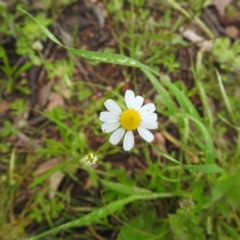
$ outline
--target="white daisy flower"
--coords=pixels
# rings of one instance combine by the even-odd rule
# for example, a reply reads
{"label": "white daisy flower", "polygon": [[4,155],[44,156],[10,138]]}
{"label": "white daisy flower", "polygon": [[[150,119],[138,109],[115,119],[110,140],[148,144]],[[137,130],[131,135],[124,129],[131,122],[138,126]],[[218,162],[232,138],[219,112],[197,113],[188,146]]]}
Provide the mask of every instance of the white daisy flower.
{"label": "white daisy flower", "polygon": [[99,119],[104,122],[101,127],[103,132],[113,132],[109,140],[111,144],[115,145],[118,144],[125,134],[123,142],[123,147],[126,152],[132,149],[134,145],[134,138],[133,131],[137,130],[141,137],[148,142],[152,142],[154,138],[153,134],[147,129],[158,129],[157,114],[153,112],[157,109],[153,103],[149,103],[143,106],[142,105],[144,101],[143,97],[139,96],[135,96],[134,92],[128,89],[125,94],[125,101],[127,109],[123,111],[116,102],[110,99],[105,102],[104,104],[108,111],[102,112],[101,111]]}

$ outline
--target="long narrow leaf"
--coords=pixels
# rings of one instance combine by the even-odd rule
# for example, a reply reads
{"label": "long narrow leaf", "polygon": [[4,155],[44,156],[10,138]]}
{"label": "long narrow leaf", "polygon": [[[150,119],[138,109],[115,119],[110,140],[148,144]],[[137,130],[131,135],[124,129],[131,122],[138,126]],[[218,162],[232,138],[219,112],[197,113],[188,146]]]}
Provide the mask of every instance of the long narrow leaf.
{"label": "long narrow leaf", "polygon": [[237,124],[236,117],[235,119],[235,114],[233,110],[232,106],[230,102],[224,87],[223,82],[221,76],[217,70],[216,68],[215,71],[216,72],[217,78],[219,85],[222,95],[226,108],[228,112],[235,124]]}
{"label": "long narrow leaf", "polygon": [[190,170],[198,172],[207,173],[220,173],[224,171],[223,169],[218,166],[214,164],[207,164],[205,165],[185,165],[184,167]]}
{"label": "long narrow leaf", "polygon": [[[114,191],[122,193],[128,195],[143,195],[150,196],[155,193],[147,189],[142,188],[133,186],[126,185],[114,182],[107,181],[105,180],[101,180],[102,183],[108,188]],[[159,193],[157,194],[158,198],[165,198],[175,196],[171,193]]]}
{"label": "long narrow leaf", "polygon": [[193,63],[192,66],[192,71],[195,82],[198,89],[199,95],[203,104],[206,117],[206,119],[208,123],[208,128],[210,132],[213,132],[213,114],[210,107],[209,108],[209,103],[206,92],[205,91],[202,81],[201,82],[198,76],[200,76],[197,73],[197,69],[195,69]]}
{"label": "long narrow leaf", "polygon": [[154,148],[165,157],[171,161],[179,165],[180,165],[185,168],[192,171],[206,173],[219,173],[224,171],[223,169],[218,166],[214,164],[196,165],[185,165],[180,162],[173,157],[169,154],[165,152],[153,144],[151,144],[153,148]]}
{"label": "long narrow leaf", "polygon": [[129,57],[117,54],[109,53],[97,52],[71,48],[63,45],[49,30],[42,25],[40,21],[39,21],[30,14],[24,10],[20,8],[19,9],[27,15],[36,22],[36,23],[41,29],[47,37],[51,39],[52,41],[68,50],[70,52],[83,58],[95,61],[103,62],[121,65],[136,67],[143,68],[148,68],[148,67],[136,60]]}
{"label": "long narrow leaf", "polygon": [[[173,100],[172,99],[170,95],[159,80],[149,71],[149,69],[144,68],[140,69],[142,70],[151,82],[155,89],[164,101],[165,105],[169,110],[169,115],[174,113],[177,109],[177,107]],[[164,78],[163,76],[160,77]]]}
{"label": "long narrow leaf", "polygon": [[[96,222],[105,217],[112,214],[123,207],[127,204],[140,199],[144,200],[148,200],[152,199],[161,198],[162,196],[161,194],[153,193],[152,194],[136,195],[129,196],[123,199],[113,202],[98,209],[76,220],[68,222],[69,223],[64,224],[52,229],[33,237],[24,240],[35,240],[60,231],[66,229],[88,225]],[[170,197],[174,196],[172,193],[165,197]]]}
{"label": "long narrow leaf", "polygon": [[163,82],[169,89],[174,95],[176,97],[178,102],[182,108],[185,112],[190,114],[195,117],[195,118],[200,119],[199,113],[197,111],[195,107],[190,100],[186,97],[184,93],[183,93],[172,83],[168,80],[163,79]]}
{"label": "long narrow leaf", "polygon": [[204,139],[205,140],[205,144],[204,149],[206,160],[206,164],[213,164],[215,160],[215,153],[213,144],[212,139],[204,125],[195,117],[189,114],[185,113],[178,113],[174,116],[184,119],[182,118],[186,118],[192,120],[198,127],[201,131]]}

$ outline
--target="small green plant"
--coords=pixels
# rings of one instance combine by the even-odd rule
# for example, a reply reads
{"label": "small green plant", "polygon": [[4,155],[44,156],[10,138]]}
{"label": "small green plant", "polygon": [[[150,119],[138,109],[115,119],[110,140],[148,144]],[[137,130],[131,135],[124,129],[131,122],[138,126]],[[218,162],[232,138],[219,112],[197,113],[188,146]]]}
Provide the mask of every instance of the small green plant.
{"label": "small green plant", "polygon": [[[127,10],[124,9],[124,4],[113,0],[106,2],[108,10],[112,13],[115,20],[116,29],[116,33],[119,37],[117,38],[121,53],[129,52],[131,57],[143,61],[150,66],[155,67],[153,66],[160,65],[167,70],[168,73],[176,71],[180,66],[179,62],[177,62],[175,53],[178,48],[187,44],[180,38],[175,35],[174,31],[176,31],[178,27],[178,21],[173,26],[170,20],[172,12],[170,9],[166,11],[160,20],[157,20],[151,15],[149,10],[142,7],[144,5],[144,1],[129,1],[131,8]],[[122,28],[124,28],[124,33],[122,32]]]}
{"label": "small green plant", "polygon": [[[27,18],[23,15],[23,21],[21,25],[16,25],[15,29],[17,34],[17,36],[16,53],[21,56],[27,56],[32,64],[36,66],[43,64],[44,60],[42,55],[41,52],[43,48],[42,44],[41,42],[45,40],[46,40],[46,36],[39,34],[39,28],[35,25]],[[48,26],[51,24],[51,20],[44,15],[46,14],[40,13],[35,17],[40,21],[41,21],[44,26]]]}
{"label": "small green plant", "polygon": [[222,39],[217,39],[214,41],[213,48],[213,52],[212,52],[214,56],[216,61],[220,63],[221,69],[228,71],[240,72],[239,66],[240,62],[240,43],[237,39],[232,45],[229,38],[220,38]]}
{"label": "small green plant", "polygon": [[21,74],[29,69],[32,65],[32,64],[28,62],[24,63],[20,66],[14,65],[16,66],[11,66],[8,56],[4,48],[2,47],[0,47],[0,60],[2,60],[3,64],[0,68],[0,69],[4,74],[7,77],[1,81],[2,85],[1,88],[6,90],[7,93],[10,93],[13,89],[15,83],[18,78],[20,78]]}

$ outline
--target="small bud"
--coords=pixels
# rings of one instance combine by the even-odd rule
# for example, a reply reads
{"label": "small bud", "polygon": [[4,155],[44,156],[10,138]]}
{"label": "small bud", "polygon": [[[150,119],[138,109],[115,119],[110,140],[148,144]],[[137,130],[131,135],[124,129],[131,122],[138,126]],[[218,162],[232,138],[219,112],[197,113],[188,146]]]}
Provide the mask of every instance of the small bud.
{"label": "small bud", "polygon": [[97,156],[92,153],[90,153],[86,155],[84,161],[85,163],[89,165],[93,165],[97,162],[98,158]]}
{"label": "small bud", "polygon": [[33,42],[32,46],[31,46],[34,50],[38,51],[42,51],[43,50],[43,46],[41,42],[37,40],[38,41]]}

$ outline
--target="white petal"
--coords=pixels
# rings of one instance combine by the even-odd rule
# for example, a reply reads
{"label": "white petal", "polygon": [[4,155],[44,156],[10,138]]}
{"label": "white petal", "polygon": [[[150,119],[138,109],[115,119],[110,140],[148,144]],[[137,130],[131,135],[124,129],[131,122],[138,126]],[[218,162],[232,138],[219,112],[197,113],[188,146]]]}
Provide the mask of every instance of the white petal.
{"label": "white petal", "polygon": [[139,113],[142,115],[147,115],[153,113],[156,109],[155,105],[152,103],[150,103],[145,105],[139,109]]}
{"label": "white petal", "polygon": [[148,130],[140,126],[137,130],[138,130],[138,132],[143,139],[148,142],[152,142],[154,138],[153,134]]}
{"label": "white petal", "polygon": [[144,98],[140,96],[136,96],[135,100],[135,104],[134,108],[135,110],[139,110],[142,105],[144,101]]}
{"label": "white petal", "polygon": [[103,132],[111,132],[117,129],[120,125],[120,123],[118,122],[114,122],[116,123],[103,123],[101,127]]}
{"label": "white petal", "polygon": [[158,127],[158,123],[153,121],[154,122],[148,121],[141,121],[141,122],[140,126],[147,129],[157,129]]}
{"label": "white petal", "polygon": [[129,90],[127,90],[125,94],[125,101],[128,108],[134,108],[135,100],[135,95],[133,91]]}
{"label": "white petal", "polygon": [[119,120],[119,116],[116,115],[111,113],[112,112],[101,112],[99,117],[100,121],[107,122],[107,123],[118,122]]}
{"label": "white petal", "polygon": [[114,101],[110,99],[108,99],[104,104],[105,106],[108,110],[109,111],[114,114],[119,115],[123,112],[122,111],[118,104]]}
{"label": "white petal", "polygon": [[152,113],[148,115],[145,115],[141,116],[141,119],[144,121],[149,122],[153,122],[157,121],[157,114],[156,113]]}
{"label": "white petal", "polygon": [[115,145],[118,144],[123,137],[125,133],[125,130],[122,128],[120,128],[116,130],[111,136],[109,140],[111,144]]}
{"label": "white petal", "polygon": [[125,135],[123,143],[123,147],[125,151],[128,151],[132,149],[134,145],[134,139],[133,132],[131,131],[127,131],[126,135]]}

